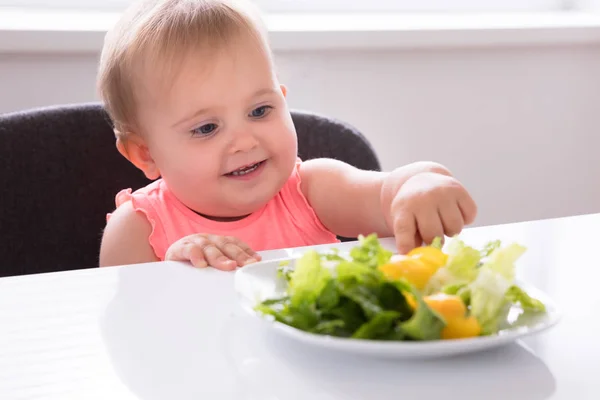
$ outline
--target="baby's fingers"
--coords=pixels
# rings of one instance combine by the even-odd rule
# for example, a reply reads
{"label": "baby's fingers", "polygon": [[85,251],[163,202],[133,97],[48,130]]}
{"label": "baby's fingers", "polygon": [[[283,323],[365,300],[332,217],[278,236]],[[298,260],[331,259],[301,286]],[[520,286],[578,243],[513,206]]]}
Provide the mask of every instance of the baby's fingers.
{"label": "baby's fingers", "polygon": [[413,214],[409,212],[402,212],[397,214],[394,223],[394,232],[397,248],[400,254],[406,254],[421,243],[417,243],[418,232],[415,218]]}
{"label": "baby's fingers", "polygon": [[218,247],[215,243],[209,242],[204,248],[204,255],[209,265],[213,266],[214,268],[227,271],[234,270],[237,266],[237,262],[232,259],[225,254],[223,250]]}
{"label": "baby's fingers", "polygon": [[250,247],[240,240],[234,237],[228,236],[224,237],[218,236],[211,237],[211,238],[225,256],[237,263],[237,266],[243,266],[260,260],[261,258],[255,252],[250,249]]}
{"label": "baby's fingers", "polygon": [[207,241],[207,238],[194,236],[192,237],[186,237],[181,239],[170,246],[165,255],[165,260],[180,261],[190,261],[193,266],[201,268],[207,267],[207,263],[204,255],[203,248]]}
{"label": "baby's fingers", "polygon": [[423,209],[417,216],[417,224],[419,233],[422,238],[423,242],[428,245],[431,244],[436,237],[444,237],[444,228],[437,209]]}
{"label": "baby's fingers", "polygon": [[241,247],[234,243],[227,243],[220,247],[223,252],[227,257],[236,262],[237,266],[242,266],[259,261],[259,258],[255,258],[242,249]]}
{"label": "baby's fingers", "polygon": [[447,236],[452,237],[459,234],[462,230],[464,226],[464,222],[462,213],[457,203],[451,202],[440,205],[439,212],[439,216],[442,222],[444,228],[444,232]]}
{"label": "baby's fingers", "polygon": [[260,261],[263,259],[260,255],[250,248],[250,246],[245,243],[241,241],[236,239],[237,241],[235,244],[238,246],[255,261]]}
{"label": "baby's fingers", "polygon": [[463,216],[464,224],[469,225],[473,223],[477,215],[477,206],[474,200],[465,190],[462,194],[458,199],[458,205]]}

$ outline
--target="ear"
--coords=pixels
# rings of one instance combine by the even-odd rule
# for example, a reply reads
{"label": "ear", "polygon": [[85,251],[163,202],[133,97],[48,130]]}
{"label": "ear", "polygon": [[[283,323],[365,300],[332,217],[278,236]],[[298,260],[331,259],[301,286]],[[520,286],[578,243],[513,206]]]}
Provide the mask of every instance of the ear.
{"label": "ear", "polygon": [[153,180],[160,178],[160,172],[154,161],[144,140],[141,136],[133,133],[128,133],[126,138],[117,137],[116,146],[119,152],[134,165],[143,172],[148,179]]}
{"label": "ear", "polygon": [[281,83],[280,88],[285,99],[287,96],[287,87]]}

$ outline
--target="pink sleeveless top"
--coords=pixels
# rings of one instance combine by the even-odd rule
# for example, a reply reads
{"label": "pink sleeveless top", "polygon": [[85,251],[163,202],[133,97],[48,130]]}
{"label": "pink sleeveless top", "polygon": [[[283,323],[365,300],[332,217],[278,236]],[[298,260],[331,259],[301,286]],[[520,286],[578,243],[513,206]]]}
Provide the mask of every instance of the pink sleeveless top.
{"label": "pink sleeveless top", "polygon": [[318,218],[300,189],[301,178],[299,172],[302,161],[298,161],[289,179],[277,195],[258,211],[241,220],[230,222],[220,222],[207,219],[197,214],[188,208],[176,198],[162,179],[157,180],[133,193],[131,189],[123,190],[116,195],[116,207],[131,200],[135,210],[144,213],[153,228],[148,240],[158,258],[162,261],[170,245],[181,238],[196,233],[204,233],[225,236],[233,236],[243,241],[256,251],[332,243],[338,242],[336,236],[325,228]]}

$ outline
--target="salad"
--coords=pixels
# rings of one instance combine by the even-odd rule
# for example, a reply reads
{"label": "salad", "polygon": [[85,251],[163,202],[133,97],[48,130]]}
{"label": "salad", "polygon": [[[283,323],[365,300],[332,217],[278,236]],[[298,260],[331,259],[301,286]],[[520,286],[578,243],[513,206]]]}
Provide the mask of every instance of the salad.
{"label": "salad", "polygon": [[515,283],[515,261],[527,250],[519,244],[502,245],[500,241],[489,242],[481,250],[470,247],[458,238],[452,238],[443,251],[441,238],[437,238],[431,245],[416,248],[405,256],[396,255],[382,247],[376,235],[359,238],[359,245],[351,249],[349,257],[343,257],[335,250],[323,253],[308,251],[300,258],[291,263],[280,265],[278,272],[285,285],[285,293],[281,297],[268,299],[255,306],[257,311],[282,323],[310,333],[357,339],[414,341],[456,339],[497,334],[511,309],[516,307],[523,313],[545,313],[545,304],[531,296]]}

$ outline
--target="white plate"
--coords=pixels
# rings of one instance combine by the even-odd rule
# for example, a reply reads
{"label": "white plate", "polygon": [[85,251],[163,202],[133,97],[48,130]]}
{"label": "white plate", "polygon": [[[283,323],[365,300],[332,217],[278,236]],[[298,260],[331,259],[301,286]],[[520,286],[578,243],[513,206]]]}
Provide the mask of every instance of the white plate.
{"label": "white plate", "polygon": [[[546,306],[548,312],[531,317],[527,320],[514,323],[514,313],[509,313],[506,323],[506,328],[500,331],[497,335],[464,339],[415,342],[365,340],[342,338],[308,333],[278,322],[272,319],[254,311],[254,306],[263,300],[280,296],[285,291],[286,283],[276,275],[280,260],[272,260],[249,265],[238,270],[235,275],[235,288],[241,298],[242,306],[245,310],[258,317],[276,332],[298,341],[323,348],[356,354],[384,358],[427,358],[440,357],[473,352],[498,347],[513,342],[518,339],[545,331],[555,325],[560,318],[560,314],[555,304],[545,293],[525,283],[519,281],[519,285],[534,297],[542,301]],[[520,309],[514,306],[514,311],[518,314]]]}

